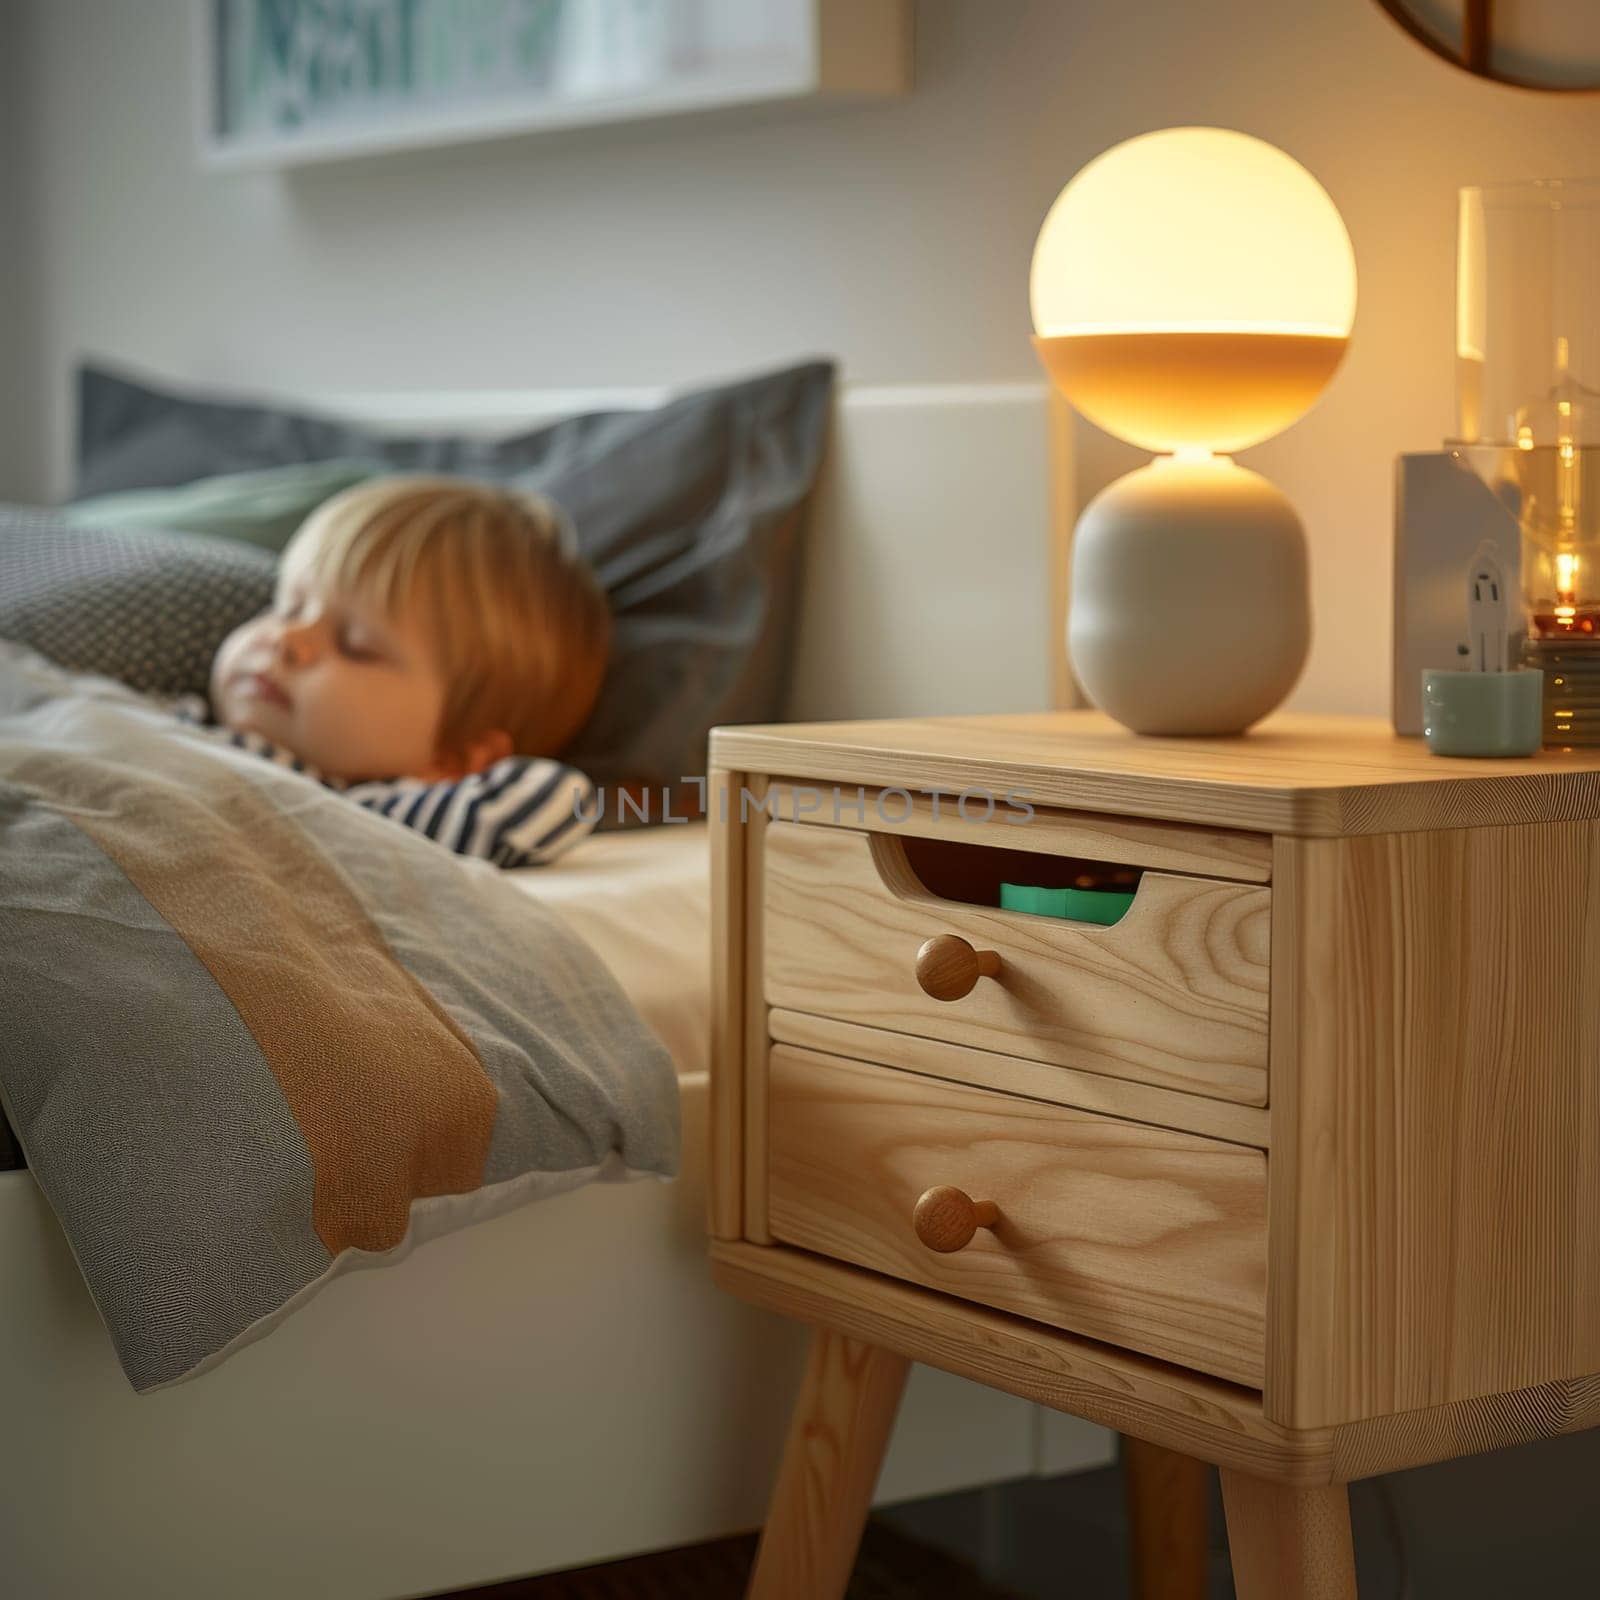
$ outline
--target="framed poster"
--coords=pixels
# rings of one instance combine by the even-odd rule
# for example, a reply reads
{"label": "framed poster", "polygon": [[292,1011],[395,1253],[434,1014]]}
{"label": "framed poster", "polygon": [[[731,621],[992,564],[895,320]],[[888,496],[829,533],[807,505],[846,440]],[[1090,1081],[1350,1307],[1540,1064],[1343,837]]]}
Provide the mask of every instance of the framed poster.
{"label": "framed poster", "polygon": [[214,167],[277,166],[514,133],[618,121],[819,93],[829,88],[825,62],[849,58],[853,92],[897,93],[909,72],[909,0],[193,0],[201,160]]}

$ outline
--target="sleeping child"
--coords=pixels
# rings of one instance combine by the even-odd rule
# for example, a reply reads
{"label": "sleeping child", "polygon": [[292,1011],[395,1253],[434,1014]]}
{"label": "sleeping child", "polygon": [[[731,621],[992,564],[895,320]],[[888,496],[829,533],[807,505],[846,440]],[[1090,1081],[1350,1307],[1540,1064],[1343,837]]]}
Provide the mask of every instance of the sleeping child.
{"label": "sleeping child", "polygon": [[510,867],[549,860],[589,832],[599,808],[582,814],[594,791],[586,776],[552,758],[582,726],[596,702],[606,664],[610,612],[598,581],[570,546],[565,521],[550,502],[449,478],[389,477],[356,486],[327,501],[302,524],[283,554],[273,609],[230,633],[212,663],[209,704],[194,698],[178,708],[191,721],[215,721],[240,746],[309,776],[453,849]]}

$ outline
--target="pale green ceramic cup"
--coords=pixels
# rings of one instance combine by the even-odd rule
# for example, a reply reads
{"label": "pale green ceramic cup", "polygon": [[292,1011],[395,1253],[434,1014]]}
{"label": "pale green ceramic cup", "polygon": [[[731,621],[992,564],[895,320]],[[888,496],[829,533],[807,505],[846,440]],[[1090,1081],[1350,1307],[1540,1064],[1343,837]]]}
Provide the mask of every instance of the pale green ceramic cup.
{"label": "pale green ceramic cup", "polygon": [[1521,757],[1533,754],[1542,744],[1543,673],[1536,669],[1518,668],[1501,673],[1427,669],[1422,672],[1422,707],[1425,740],[1433,754],[1458,757]]}

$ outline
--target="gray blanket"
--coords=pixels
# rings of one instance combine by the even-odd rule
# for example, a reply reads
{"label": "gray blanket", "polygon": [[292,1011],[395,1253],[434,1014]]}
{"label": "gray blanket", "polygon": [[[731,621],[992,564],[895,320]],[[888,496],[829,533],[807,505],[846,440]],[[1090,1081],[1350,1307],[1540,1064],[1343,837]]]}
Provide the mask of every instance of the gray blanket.
{"label": "gray blanket", "polygon": [[496,868],[464,859],[304,778],[239,751],[108,680],[68,675],[19,647],[0,643],[0,1098],[36,1178],[61,1222],[131,1383],[146,1391],[202,1372],[268,1329],[342,1269],[392,1262],[421,1240],[598,1177],[671,1176],[677,1160],[677,1088],[670,1061],[597,957],[557,917],[498,879]]}

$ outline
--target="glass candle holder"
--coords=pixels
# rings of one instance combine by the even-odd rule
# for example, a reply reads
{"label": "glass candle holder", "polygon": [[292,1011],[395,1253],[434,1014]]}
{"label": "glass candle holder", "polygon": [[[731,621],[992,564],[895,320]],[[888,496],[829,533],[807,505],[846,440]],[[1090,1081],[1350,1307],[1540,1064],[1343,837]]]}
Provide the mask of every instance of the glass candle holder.
{"label": "glass candle holder", "polygon": [[1600,251],[1600,180],[1551,180],[1463,189],[1460,196],[1457,337],[1458,449],[1517,517],[1521,530],[1522,598],[1530,640],[1600,641]]}

